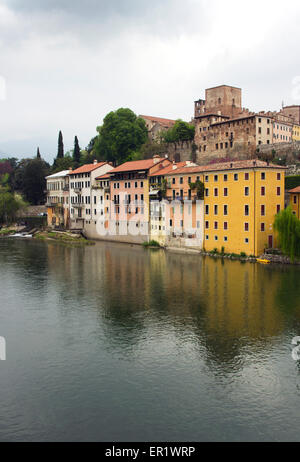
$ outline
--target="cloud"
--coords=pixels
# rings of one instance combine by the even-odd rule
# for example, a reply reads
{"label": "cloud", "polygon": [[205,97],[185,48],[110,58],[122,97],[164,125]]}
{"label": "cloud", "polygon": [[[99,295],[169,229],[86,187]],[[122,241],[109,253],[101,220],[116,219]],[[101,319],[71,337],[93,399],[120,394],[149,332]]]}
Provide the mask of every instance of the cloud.
{"label": "cloud", "polygon": [[300,38],[299,22],[300,4],[295,0],[285,0],[284,16],[278,0],[253,1],[249,5],[233,0],[225,2],[218,0],[154,0],[150,2],[139,0],[84,1],[54,0],[3,0],[0,9],[0,76],[6,81],[6,101],[0,101],[0,150],[16,155],[35,154],[37,144],[49,160],[56,154],[58,130],[63,130],[67,150],[72,147],[74,136],[78,134],[81,146],[87,145],[106,113],[119,107],[130,107],[137,113],[190,120],[193,115],[193,101],[204,96],[205,88],[224,83],[243,87],[244,105],[256,110],[278,109],[283,99],[287,103],[292,102],[292,79],[300,73],[297,61],[297,44]]}

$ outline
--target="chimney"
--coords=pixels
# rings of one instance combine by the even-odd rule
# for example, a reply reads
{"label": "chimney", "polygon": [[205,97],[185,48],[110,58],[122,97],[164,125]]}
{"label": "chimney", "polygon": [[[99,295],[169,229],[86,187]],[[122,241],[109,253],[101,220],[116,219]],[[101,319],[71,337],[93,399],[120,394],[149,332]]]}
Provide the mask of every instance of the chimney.
{"label": "chimney", "polygon": [[96,158],[93,163],[95,165],[97,165],[98,162]]}
{"label": "chimney", "polygon": [[160,156],[158,155],[154,155],[153,158],[154,164],[158,163],[160,160]]}

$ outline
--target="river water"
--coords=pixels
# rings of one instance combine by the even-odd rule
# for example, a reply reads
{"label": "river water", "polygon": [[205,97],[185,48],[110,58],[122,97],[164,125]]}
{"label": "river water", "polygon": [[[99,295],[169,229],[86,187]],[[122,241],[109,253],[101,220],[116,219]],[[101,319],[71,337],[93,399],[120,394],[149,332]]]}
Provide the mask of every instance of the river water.
{"label": "river water", "polygon": [[300,389],[300,362],[292,359],[292,339],[300,334],[300,268],[262,265],[218,260],[118,244],[98,243],[95,247],[69,248],[56,243],[11,239],[0,239],[0,335],[6,339],[7,357],[0,364],[0,441],[295,441],[299,441]]}

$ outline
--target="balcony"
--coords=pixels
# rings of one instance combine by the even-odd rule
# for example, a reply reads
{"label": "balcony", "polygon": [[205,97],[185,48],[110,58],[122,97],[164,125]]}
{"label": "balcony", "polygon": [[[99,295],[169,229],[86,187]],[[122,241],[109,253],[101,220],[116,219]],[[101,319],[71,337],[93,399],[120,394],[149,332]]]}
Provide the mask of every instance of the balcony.
{"label": "balcony", "polygon": [[82,203],[78,204],[80,203],[75,203],[71,204],[71,207],[77,209],[81,209],[86,207],[86,205]]}
{"label": "balcony", "polygon": [[80,194],[82,192],[82,188],[81,187],[78,187],[74,188],[74,192],[77,194]]}
{"label": "balcony", "polygon": [[69,185],[67,185],[63,187],[63,191],[65,192],[69,191],[70,187],[69,189]]}

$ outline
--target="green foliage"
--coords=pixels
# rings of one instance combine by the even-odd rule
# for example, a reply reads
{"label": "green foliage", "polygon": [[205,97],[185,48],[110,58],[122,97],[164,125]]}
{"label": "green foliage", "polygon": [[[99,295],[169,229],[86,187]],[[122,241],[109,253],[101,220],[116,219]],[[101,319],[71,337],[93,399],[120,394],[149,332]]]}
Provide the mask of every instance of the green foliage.
{"label": "green foliage", "polygon": [[78,168],[80,166],[81,158],[81,154],[78,139],[76,135],[75,138],[74,143],[73,160],[73,164],[74,168]]}
{"label": "green foliage", "polygon": [[97,128],[99,134],[94,143],[93,153],[97,155],[97,159],[115,162],[119,164],[128,160],[132,160],[143,144],[146,143],[148,136],[147,128],[143,119],[139,118],[128,108],[121,108],[116,111],[108,113],[105,118],[102,126]]}
{"label": "green foliage", "polygon": [[7,192],[0,192],[0,223],[3,224],[9,224],[15,221],[16,215],[17,213],[22,207],[24,205],[20,199],[13,194],[9,192],[5,191]]}
{"label": "green foliage", "polygon": [[179,119],[178,118],[175,123],[173,127],[172,127],[166,131],[161,132],[161,137],[164,141],[168,143],[173,142],[186,141],[190,141],[194,139],[195,133],[195,127],[192,125]]}
{"label": "green foliage", "polygon": [[241,252],[240,255],[240,257],[245,258],[247,257],[247,254],[245,252]]}
{"label": "green foliage", "polygon": [[40,159],[34,158],[36,159],[25,159],[20,162],[15,172],[15,184],[14,182],[15,189],[19,190],[23,195],[26,201],[27,201],[33,205],[45,204],[45,198],[46,182],[45,178],[50,172],[50,166],[44,161]]}
{"label": "green foliage", "polygon": [[291,206],[276,215],[274,225],[274,229],[277,231],[282,252],[290,257],[292,262],[296,257],[300,257],[300,220],[293,214]]}
{"label": "green foliage", "polygon": [[58,145],[58,150],[57,159],[60,159],[64,157],[64,151],[63,136],[61,131],[59,132]]}
{"label": "green foliage", "polygon": [[143,160],[144,159],[149,159],[153,158],[154,155],[160,155],[161,157],[167,154],[167,149],[165,144],[163,143],[152,142],[149,140],[147,140],[146,143],[141,146],[140,151]]}
{"label": "green foliage", "polygon": [[53,166],[52,165],[51,173],[53,174],[61,171],[68,170],[71,168],[73,168],[73,159],[70,155],[66,155],[62,158],[56,159],[56,160]]}
{"label": "green foliage", "polygon": [[197,190],[197,199],[202,200],[204,199],[204,194],[205,188],[204,183],[199,180],[198,180],[194,183],[190,183],[189,185],[191,190]]}
{"label": "green foliage", "polygon": [[155,247],[159,248],[160,246],[160,245],[157,241],[153,240],[152,240],[148,242],[144,242],[143,245],[145,248],[150,247]]}
{"label": "green foliage", "polygon": [[300,186],[300,175],[295,175],[297,176],[290,176],[285,178],[285,188],[286,190],[290,190],[295,188],[299,186]]}

